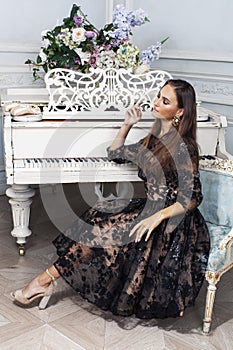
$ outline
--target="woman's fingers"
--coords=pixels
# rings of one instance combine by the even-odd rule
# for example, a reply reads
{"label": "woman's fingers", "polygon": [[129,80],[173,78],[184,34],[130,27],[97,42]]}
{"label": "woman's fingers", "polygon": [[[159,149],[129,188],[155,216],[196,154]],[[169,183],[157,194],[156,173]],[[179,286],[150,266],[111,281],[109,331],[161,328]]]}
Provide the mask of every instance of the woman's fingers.
{"label": "woman's fingers", "polygon": [[128,111],[127,110],[126,119],[125,117],[125,122],[129,124],[133,124],[132,125],[138,122],[141,118],[141,111],[137,111],[136,109]]}
{"label": "woman's fingers", "polygon": [[151,235],[152,231],[153,230],[148,230],[147,234],[145,238],[146,243],[149,239]]}
{"label": "woman's fingers", "polygon": [[146,238],[149,239],[151,232],[151,231],[147,226],[142,224],[143,223],[138,223],[131,231],[129,235],[129,237],[131,237],[136,234],[135,239],[135,241],[136,243],[140,241],[145,234],[147,234]]}
{"label": "woman's fingers", "polygon": [[135,238],[135,242],[138,243],[136,242],[140,242],[143,237],[147,232],[149,230],[146,230],[142,232],[138,232]]}
{"label": "woman's fingers", "polygon": [[135,106],[136,108],[140,108],[141,105],[143,101],[141,100],[140,100],[136,102]]}
{"label": "woman's fingers", "polygon": [[134,235],[136,230],[137,230],[140,223],[136,225],[135,225],[133,229],[131,231],[129,235],[129,237],[133,236]]}
{"label": "woman's fingers", "polygon": [[145,236],[145,241],[148,241],[154,229],[162,222],[163,218],[161,212],[156,212],[156,213],[149,217],[145,219],[144,219],[135,225],[129,234],[129,237],[135,235],[135,242],[138,242],[143,238],[141,237]]}

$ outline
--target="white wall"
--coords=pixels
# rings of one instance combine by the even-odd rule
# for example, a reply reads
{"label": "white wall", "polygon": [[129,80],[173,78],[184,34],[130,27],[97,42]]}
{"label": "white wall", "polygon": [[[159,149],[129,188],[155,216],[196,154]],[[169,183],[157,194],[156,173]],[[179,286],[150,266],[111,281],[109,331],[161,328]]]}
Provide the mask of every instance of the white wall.
{"label": "white wall", "polygon": [[[49,29],[53,27],[65,17],[68,16],[72,6],[76,2],[72,0],[7,0],[0,0],[1,7],[0,38],[0,42],[28,43],[30,42],[34,43],[39,41],[41,31],[44,29]],[[105,10],[106,2],[105,0],[91,1],[79,0],[77,4],[81,6],[83,12],[87,13],[92,22],[98,26],[102,24],[105,17]],[[97,9],[99,15],[96,17]]]}
{"label": "white wall", "polygon": [[[88,16],[88,19],[98,27],[102,27],[105,23],[112,5],[119,3],[125,3],[128,8],[135,9],[140,7],[148,12],[151,22],[134,31],[133,41],[142,49],[168,36],[171,38],[164,45],[159,61],[155,61],[152,68],[164,69],[168,71],[175,77],[183,78],[191,82],[195,87],[198,97],[206,107],[227,116],[229,125],[227,132],[227,151],[233,154],[233,23],[232,19],[233,7],[233,1],[229,0],[147,0],[80,0],[76,2]],[[56,23],[69,14],[75,0],[0,0],[1,10],[0,33],[0,94],[3,94],[6,87],[40,86],[43,82],[34,82],[28,67],[24,63],[27,58],[34,58],[38,53],[40,46],[40,35],[42,30],[53,28]],[[0,145],[0,192],[3,173],[2,149]]]}
{"label": "white wall", "polygon": [[[53,28],[56,24],[61,23],[63,18],[68,16],[75,0],[8,0],[10,1],[0,0],[1,8],[0,35],[0,58],[1,72],[6,71],[6,66],[12,68],[12,65],[16,65],[15,70],[23,69],[24,61],[28,58],[34,58],[38,52],[40,45],[41,32],[44,30]],[[97,9],[97,2],[90,1],[79,0],[78,4],[80,5],[83,12],[88,14],[88,18],[98,27],[103,25],[105,23],[106,13],[106,6],[107,0],[98,0],[98,12]]]}
{"label": "white wall", "polygon": [[169,35],[171,39],[167,47],[170,49],[204,53],[209,56],[221,56],[233,55],[233,38],[232,34],[233,30],[232,18],[233,8],[233,2],[230,0],[180,0],[167,0],[163,1],[157,0],[129,0],[128,3],[133,9],[141,7],[147,10],[150,15],[151,20],[146,33],[146,38],[141,37],[137,40],[142,43],[148,43],[155,39]]}

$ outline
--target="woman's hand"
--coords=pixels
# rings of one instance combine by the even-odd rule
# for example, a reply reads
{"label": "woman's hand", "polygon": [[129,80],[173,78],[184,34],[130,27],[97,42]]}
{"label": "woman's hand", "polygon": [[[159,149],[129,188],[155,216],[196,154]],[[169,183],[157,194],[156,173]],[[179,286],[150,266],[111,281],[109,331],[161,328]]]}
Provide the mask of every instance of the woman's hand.
{"label": "woman's hand", "polygon": [[130,126],[134,125],[135,124],[140,120],[142,116],[142,112],[140,108],[140,104],[142,104],[139,102],[133,107],[126,112],[125,117],[124,124]]}
{"label": "woman's hand", "polygon": [[168,219],[175,216],[184,214],[185,210],[181,203],[177,202],[170,206],[162,209],[149,217],[145,219],[144,219],[136,225],[134,227],[131,231],[129,235],[129,237],[133,236],[134,234],[136,235],[135,240],[135,242],[139,242],[145,234],[145,242],[146,240],[147,242],[150,237],[152,232],[163,220]]}
{"label": "woman's hand", "polygon": [[162,213],[161,212],[157,212],[151,216],[141,221],[136,225],[134,227],[131,231],[129,235],[129,237],[133,236],[134,234],[136,235],[135,240],[135,242],[137,242],[141,241],[142,237],[145,236],[145,241],[149,241],[148,240],[150,237],[153,230],[163,221],[164,217]]}
{"label": "woman's hand", "polygon": [[141,102],[138,102],[135,106],[127,111],[125,115],[125,119],[118,132],[109,149],[112,150],[114,150],[124,145],[125,140],[127,136],[133,125],[134,124],[138,122],[141,119],[142,113],[140,109],[140,106]]}

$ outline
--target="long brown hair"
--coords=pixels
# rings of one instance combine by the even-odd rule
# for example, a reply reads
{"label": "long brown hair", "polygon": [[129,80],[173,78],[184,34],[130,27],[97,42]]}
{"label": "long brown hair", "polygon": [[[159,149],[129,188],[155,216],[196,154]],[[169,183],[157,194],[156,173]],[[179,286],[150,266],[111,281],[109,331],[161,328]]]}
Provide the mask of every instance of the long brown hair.
{"label": "long brown hair", "polygon": [[[171,79],[166,81],[162,88],[167,85],[170,85],[174,90],[177,98],[178,108],[182,108],[184,110],[182,118],[179,125],[176,127],[172,127],[166,136],[166,148],[163,144],[156,150],[158,155],[159,151],[167,153],[167,149],[173,155],[175,151],[177,146],[181,139],[189,146],[191,146],[192,150],[198,155],[198,148],[196,140],[197,123],[196,100],[196,96],[195,91],[191,84],[184,80],[178,79]],[[156,136],[160,133],[160,120],[156,119],[152,126],[150,131],[143,141],[143,146],[147,148],[153,135]],[[166,160],[166,155],[161,153],[160,158],[161,163],[163,163],[162,159]]]}

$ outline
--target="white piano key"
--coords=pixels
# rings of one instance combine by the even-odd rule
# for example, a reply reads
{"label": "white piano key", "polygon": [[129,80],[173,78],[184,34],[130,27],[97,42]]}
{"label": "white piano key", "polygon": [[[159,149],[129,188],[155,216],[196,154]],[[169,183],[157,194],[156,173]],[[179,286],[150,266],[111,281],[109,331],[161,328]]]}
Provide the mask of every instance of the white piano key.
{"label": "white piano key", "polygon": [[27,159],[25,161],[25,166],[26,168],[30,168],[30,161],[31,160]]}

